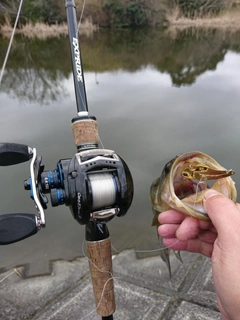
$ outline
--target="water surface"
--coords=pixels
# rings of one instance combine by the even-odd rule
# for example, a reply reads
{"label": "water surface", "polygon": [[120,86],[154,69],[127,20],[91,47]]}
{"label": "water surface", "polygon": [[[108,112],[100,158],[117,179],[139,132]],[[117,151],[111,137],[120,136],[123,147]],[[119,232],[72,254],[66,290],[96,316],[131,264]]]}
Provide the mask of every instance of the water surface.
{"label": "water surface", "polygon": [[[155,229],[151,227],[152,214],[149,199],[149,189],[152,181],[160,175],[164,165],[177,154],[194,150],[202,151],[213,157],[223,166],[236,171],[234,179],[239,189],[240,111],[239,106],[240,96],[239,83],[240,61],[240,35],[232,32],[228,34],[213,30],[204,31],[191,29],[172,34],[156,30],[116,31],[100,31],[91,38],[82,38],[81,43],[89,110],[91,114],[97,117],[100,137],[105,148],[113,149],[125,159],[131,171],[135,186],[134,201],[126,216],[112,219],[108,224],[113,246],[118,250],[133,248],[141,250],[154,249],[158,247]],[[46,171],[54,168],[59,159],[72,157],[76,153],[71,128],[71,119],[76,116],[76,108],[68,42],[66,38],[52,39],[47,41],[16,38],[3,80],[0,96],[0,137],[2,142],[15,142],[27,144],[37,149],[38,154],[42,156]],[[19,243],[0,247],[0,268],[12,268],[17,265],[29,264],[29,275],[49,272],[49,261],[60,259],[70,260],[82,255],[82,245],[85,235],[85,227],[78,224],[64,205],[53,209],[50,204],[46,211],[47,227],[36,235]],[[23,181],[29,176],[29,167],[27,162],[16,166],[0,168],[0,185],[1,213],[18,212],[34,212],[34,205],[23,185]],[[6,39],[0,39],[0,61],[4,60],[7,44]],[[148,254],[138,253],[139,258]]]}

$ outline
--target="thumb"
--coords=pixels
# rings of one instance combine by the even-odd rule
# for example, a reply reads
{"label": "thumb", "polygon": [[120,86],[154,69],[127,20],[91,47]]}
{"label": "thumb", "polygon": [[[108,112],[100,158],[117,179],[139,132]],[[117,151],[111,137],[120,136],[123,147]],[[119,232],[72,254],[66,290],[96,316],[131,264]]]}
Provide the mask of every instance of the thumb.
{"label": "thumb", "polygon": [[233,232],[234,230],[239,228],[240,224],[240,212],[237,207],[235,203],[230,199],[214,190],[210,190],[205,193],[204,206],[207,213],[212,222],[216,229],[219,234],[229,234],[229,232]]}

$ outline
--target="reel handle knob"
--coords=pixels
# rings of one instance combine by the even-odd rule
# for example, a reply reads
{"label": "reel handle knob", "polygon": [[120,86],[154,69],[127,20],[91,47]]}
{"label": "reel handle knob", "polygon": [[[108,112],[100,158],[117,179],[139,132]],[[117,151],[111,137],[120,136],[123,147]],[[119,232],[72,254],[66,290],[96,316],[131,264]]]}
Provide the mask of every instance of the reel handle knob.
{"label": "reel handle knob", "polygon": [[33,214],[29,214],[16,213],[12,214],[6,214],[0,215],[0,245],[5,245],[13,243],[24,239],[33,235],[37,233],[38,229],[37,222],[37,217]]}
{"label": "reel handle knob", "polygon": [[32,156],[32,150],[29,146],[21,144],[13,143],[0,143],[0,166],[7,166],[21,163],[29,160]]}

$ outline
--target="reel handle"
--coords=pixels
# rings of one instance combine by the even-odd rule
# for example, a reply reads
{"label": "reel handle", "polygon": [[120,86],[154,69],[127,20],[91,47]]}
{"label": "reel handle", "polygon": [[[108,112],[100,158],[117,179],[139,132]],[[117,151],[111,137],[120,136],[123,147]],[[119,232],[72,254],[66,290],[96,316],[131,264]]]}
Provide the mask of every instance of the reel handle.
{"label": "reel handle", "polygon": [[29,160],[32,156],[32,150],[29,146],[21,144],[13,143],[0,143],[0,166],[7,166],[21,163]]}
{"label": "reel handle", "polygon": [[33,214],[15,213],[13,214],[6,214],[0,215],[0,245],[5,245],[13,243],[24,239],[33,235],[37,233],[38,229],[37,222],[37,217]]}

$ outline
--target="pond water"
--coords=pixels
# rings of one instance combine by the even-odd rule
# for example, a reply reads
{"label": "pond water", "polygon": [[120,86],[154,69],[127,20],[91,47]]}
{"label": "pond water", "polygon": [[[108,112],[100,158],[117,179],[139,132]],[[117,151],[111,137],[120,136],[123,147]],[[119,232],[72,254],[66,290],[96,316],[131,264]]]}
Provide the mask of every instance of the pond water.
{"label": "pond water", "polygon": [[[240,150],[240,110],[239,106],[240,96],[239,82],[240,64],[240,33],[222,32],[215,30],[197,30],[191,29],[171,33],[158,30],[127,30],[113,31],[105,30],[94,33],[91,38],[81,37],[82,55],[89,109],[89,113],[97,117],[100,137],[105,148],[114,150],[125,159],[131,171],[135,186],[135,192],[132,206],[124,217],[115,218],[108,224],[113,246],[119,251],[129,248],[141,250],[149,250],[158,248],[156,230],[151,227],[152,214],[149,199],[149,189],[152,181],[160,175],[164,165],[177,154],[189,151],[197,150],[207,153],[225,167],[237,171],[234,180],[239,190],[240,184]],[[76,153],[71,128],[71,119],[76,116],[76,108],[68,40],[67,38],[58,38],[44,41],[36,39],[28,40],[19,37],[15,40],[3,79],[0,95],[0,141],[5,142],[14,142],[27,144],[37,149],[38,154],[42,156],[46,171],[54,168],[59,159],[72,157]],[[82,255],[82,245],[85,235],[85,227],[77,223],[66,206],[52,208],[50,204],[46,212],[47,227],[34,236],[18,243],[0,247],[0,269],[9,269],[21,264],[29,264],[29,275],[49,272],[49,261],[59,259],[73,259]],[[29,163],[24,163],[16,166],[0,167],[0,213],[23,212],[35,212],[34,205],[23,185],[23,181],[29,177]],[[0,38],[0,63],[4,58],[8,41]],[[140,258],[154,253],[137,253]]]}

